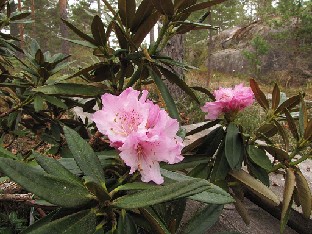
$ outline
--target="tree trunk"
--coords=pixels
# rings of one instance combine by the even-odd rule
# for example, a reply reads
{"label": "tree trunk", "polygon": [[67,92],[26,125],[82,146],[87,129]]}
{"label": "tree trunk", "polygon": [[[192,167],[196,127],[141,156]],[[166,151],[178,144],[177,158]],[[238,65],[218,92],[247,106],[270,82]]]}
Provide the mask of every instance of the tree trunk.
{"label": "tree trunk", "polygon": [[149,34],[150,38],[150,45],[154,44],[155,42],[154,28],[155,27],[153,27],[150,32]]}
{"label": "tree trunk", "polygon": [[[212,76],[212,53],[213,49],[212,34],[212,29],[208,29],[208,45],[207,43],[208,49],[207,67],[207,73],[206,88],[208,88],[210,84]],[[212,17],[211,15],[212,13],[211,10],[208,16],[208,24],[212,25]]]}
{"label": "tree trunk", "polygon": [[[24,44],[24,28],[23,24],[19,24],[19,28],[20,42],[20,48],[22,48],[23,50]],[[18,0],[18,10],[21,11],[22,11],[22,9],[21,0]]]}
{"label": "tree trunk", "polygon": [[34,0],[31,0],[31,17],[33,21],[32,24],[31,37],[34,38],[35,38],[36,31],[35,28],[35,4]]}
{"label": "tree trunk", "polygon": [[[178,34],[171,38],[168,42],[166,46],[163,50],[162,53],[170,57],[174,60],[179,62],[183,62],[184,52],[184,35]],[[167,82],[166,83],[170,93],[173,97],[175,99],[176,99],[184,95],[184,91],[182,90],[177,86],[171,83]],[[174,71],[180,78],[184,80],[184,73],[182,68],[176,67],[175,66]]]}
{"label": "tree trunk", "polygon": [[101,14],[101,0],[97,0],[98,11],[99,17]]}
{"label": "tree trunk", "polygon": [[[60,16],[61,18],[67,20],[68,17],[67,12],[67,0],[59,0],[59,4]],[[60,32],[62,37],[64,38],[68,38],[68,30],[66,26],[62,21],[60,24]],[[69,54],[69,45],[68,41],[64,40],[62,40],[62,44],[61,49],[62,49],[62,53],[67,54]]]}
{"label": "tree trunk", "polygon": [[[17,38],[19,34],[19,28],[17,24],[10,24],[10,34],[15,37]],[[17,10],[17,6],[15,2],[13,1],[11,2],[10,3],[10,8],[11,12],[16,12]]]}

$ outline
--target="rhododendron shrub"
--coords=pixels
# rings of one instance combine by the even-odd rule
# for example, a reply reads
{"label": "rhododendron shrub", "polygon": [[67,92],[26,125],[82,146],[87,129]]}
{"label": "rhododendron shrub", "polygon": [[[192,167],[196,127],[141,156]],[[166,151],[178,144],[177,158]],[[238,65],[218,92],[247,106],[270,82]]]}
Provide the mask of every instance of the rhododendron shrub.
{"label": "rhododendron shrub", "polygon": [[234,117],[237,113],[239,111],[253,104],[254,100],[254,95],[250,87],[246,87],[242,84],[238,84],[233,88],[224,88],[220,87],[219,89],[214,91],[214,95],[216,100],[215,102],[207,102],[201,109],[205,112],[207,112],[206,119],[213,120],[217,119],[221,114],[227,114],[231,117]]}
{"label": "rhododendron shrub", "polygon": [[181,151],[183,146],[181,137],[176,135],[179,129],[179,123],[174,119],[170,118],[166,111],[162,109],[151,101],[147,99],[148,91],[144,90],[141,92],[137,91],[132,88],[128,88],[119,95],[105,94],[102,97],[103,108],[95,113],[92,118],[101,133],[105,134],[109,138],[111,146],[120,151],[120,157],[130,169],[130,174],[136,171],[140,172],[142,181],[145,182],[153,181],[158,184],[164,183],[163,178],[160,173],[160,169],[159,162],[166,162],[170,164],[176,163],[182,161]]}
{"label": "rhododendron shrub", "polygon": [[[303,200],[302,206],[304,217],[310,218],[312,206],[311,200],[312,194],[307,182],[297,165],[311,156],[306,150],[311,147],[312,133],[312,120],[308,120],[307,107],[301,94],[293,96],[281,103],[281,93],[276,83],[273,89],[272,99],[268,100],[256,81],[251,78],[250,87],[246,87],[242,84],[237,85],[233,88],[220,88],[213,92],[214,101],[206,103],[201,109],[207,113],[206,119],[213,120],[191,131],[191,135],[215,125],[215,129],[211,129],[206,137],[201,138],[194,144],[194,148],[188,147],[192,152],[209,157],[209,163],[193,169],[190,174],[204,176],[213,183],[220,184],[237,199],[242,196],[242,191],[246,189],[257,197],[261,192],[261,197],[269,200],[276,206],[280,204],[280,199],[269,189],[270,183],[269,176],[270,172],[281,171],[285,174],[285,190],[280,217],[282,221],[280,232],[282,233],[286,226],[293,201],[291,197],[297,194],[308,194]],[[245,108],[253,104],[255,99],[263,109],[264,121],[254,132],[249,132],[236,122],[236,115]],[[300,103],[299,121],[293,118]],[[210,174],[198,173],[199,170],[208,172]],[[283,126],[287,126],[290,131],[287,133]],[[205,91],[211,98],[212,94],[207,90]],[[272,156],[275,160],[271,160],[268,155]],[[279,137],[280,143],[275,143]],[[300,155],[297,160],[295,155]],[[225,118],[220,118],[223,114]],[[290,136],[294,139],[289,140]]]}

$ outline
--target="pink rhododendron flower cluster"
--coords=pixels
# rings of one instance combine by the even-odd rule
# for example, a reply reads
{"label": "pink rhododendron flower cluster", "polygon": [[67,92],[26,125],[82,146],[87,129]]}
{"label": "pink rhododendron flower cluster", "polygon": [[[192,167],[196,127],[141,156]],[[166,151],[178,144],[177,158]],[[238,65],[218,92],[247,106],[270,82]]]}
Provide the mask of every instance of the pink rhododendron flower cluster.
{"label": "pink rhododendron flower cluster", "polygon": [[213,102],[208,102],[201,108],[203,111],[209,113],[205,117],[206,119],[215,120],[223,113],[235,114],[239,111],[253,104],[254,100],[254,95],[250,87],[244,87],[242,83],[232,88],[220,88],[214,91],[214,95],[217,101]]}
{"label": "pink rhododendron flower cluster", "polygon": [[102,110],[95,112],[92,118],[100,132],[108,136],[112,146],[119,150],[121,158],[130,169],[130,175],[137,170],[140,172],[142,181],[145,182],[153,181],[158,184],[162,184],[164,180],[160,173],[160,169],[159,162],[166,162],[170,164],[176,163],[182,161],[181,151],[183,147],[182,138],[176,135],[179,128],[177,120],[170,118],[166,111],[161,109],[151,101],[147,99],[148,91],[145,90],[141,92],[128,88],[118,96],[107,94],[102,95],[102,100],[103,106]]}

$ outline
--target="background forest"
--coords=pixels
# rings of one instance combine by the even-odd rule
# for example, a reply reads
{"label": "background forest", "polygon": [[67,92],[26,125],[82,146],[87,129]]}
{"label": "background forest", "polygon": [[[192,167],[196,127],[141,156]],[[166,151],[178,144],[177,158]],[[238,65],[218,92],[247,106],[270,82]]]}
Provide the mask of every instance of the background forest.
{"label": "background forest", "polygon": [[[182,49],[179,53],[188,64],[207,70],[207,66],[215,67],[214,63],[220,63],[214,56],[215,62],[207,62],[211,54],[223,49],[229,44],[236,49],[235,44],[242,40],[246,42],[243,46],[245,50],[253,50],[249,54],[245,52],[246,67],[255,75],[257,69],[260,65],[262,57],[268,55],[270,51],[287,49],[292,56],[293,61],[298,57],[307,57],[303,60],[308,60],[311,49],[311,7],[311,1],[297,0],[268,1],[264,0],[229,0],[213,7],[211,13],[203,23],[208,23],[215,26],[218,30],[196,30],[187,34],[181,39],[177,39],[172,43],[181,44]],[[77,35],[62,25],[60,18],[64,18],[76,23],[84,31],[90,31],[90,23],[94,14],[101,14],[105,22],[105,14],[107,10],[101,1],[84,0],[78,1],[34,0],[26,1],[21,0],[11,2],[12,8],[18,11],[31,11],[31,18],[33,22],[25,25],[11,24],[12,35],[20,35],[22,47],[29,37],[36,38],[44,51],[68,53],[72,55],[71,60],[81,64],[90,64],[93,58],[89,52],[80,46],[76,46],[61,39],[66,38],[77,39]],[[301,82],[308,83],[311,76],[310,65],[302,74],[297,74]],[[206,10],[201,10],[192,15],[188,20],[201,22]],[[156,27],[151,32],[149,37],[145,40],[147,44],[154,41],[158,34],[158,28]],[[239,38],[241,32],[236,29],[247,27],[255,24],[256,30],[249,29],[250,33],[244,34]],[[234,29],[228,33],[224,33],[219,37],[215,36],[228,29]],[[234,33],[236,43],[229,42]],[[228,73],[238,69],[222,69]],[[260,30],[265,27],[270,27],[265,33]],[[271,56],[268,60],[280,59]],[[279,68],[274,68],[270,70],[284,70]],[[253,41],[258,36],[260,40]],[[283,79],[290,79],[287,75]],[[280,62],[286,64],[287,60]],[[242,73],[248,71],[243,69]],[[224,67],[229,67],[227,63]],[[295,64],[299,62],[291,62]]]}
{"label": "background forest", "polygon": [[[233,204],[245,223],[251,222],[243,198],[253,193],[269,205],[278,209],[276,217],[280,219],[280,233],[286,231],[295,204],[304,223],[310,221],[312,206],[310,177],[300,165],[311,160],[312,123],[311,117],[312,79],[312,2],[303,0],[199,0],[115,0],[0,0],[0,105],[1,144],[0,152],[0,229],[10,233],[46,233],[52,230],[62,233],[154,233],[203,233],[217,222],[225,204]],[[190,199],[203,205],[188,222],[182,221]],[[283,174],[284,186],[278,197],[272,189],[271,174]],[[305,224],[300,223],[298,230],[305,234]]]}

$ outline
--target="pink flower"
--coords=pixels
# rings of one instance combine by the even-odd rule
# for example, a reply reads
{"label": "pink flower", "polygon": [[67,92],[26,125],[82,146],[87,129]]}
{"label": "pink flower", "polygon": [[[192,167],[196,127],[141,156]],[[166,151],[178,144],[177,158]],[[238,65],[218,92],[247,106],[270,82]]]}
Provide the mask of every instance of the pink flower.
{"label": "pink flower", "polygon": [[100,132],[108,136],[113,146],[120,147],[126,139],[128,135],[134,132],[146,131],[145,127],[147,122],[150,107],[151,103],[146,103],[147,91],[143,92],[141,97],[139,99],[140,92],[132,89],[133,88],[128,88],[118,96],[110,94],[106,94],[102,95],[102,100],[103,106],[102,110],[96,111],[92,117],[92,119],[96,124]]}
{"label": "pink flower", "polygon": [[234,115],[239,111],[254,103],[254,95],[250,87],[244,87],[242,83],[233,88],[220,88],[214,91],[214,95],[217,101],[213,102],[207,102],[201,109],[205,112],[207,112],[206,119],[214,120],[218,118],[222,113],[228,113]]}
{"label": "pink flower", "polygon": [[170,118],[166,111],[160,109],[160,107],[147,99],[148,91],[141,92],[128,88],[118,96],[105,93],[102,97],[103,108],[95,113],[92,119],[96,124],[99,131],[108,136],[112,146],[119,150],[121,158],[130,169],[130,174],[137,170],[140,172],[142,181],[145,182],[153,181],[158,184],[163,183],[163,179],[160,173],[160,169],[159,162],[166,162],[172,164],[182,161],[181,151],[183,147],[182,140],[176,133],[180,129],[177,120]]}
{"label": "pink flower", "polygon": [[206,102],[204,106],[202,107],[201,108],[203,112],[207,112],[207,115],[204,117],[207,119],[213,120],[217,119],[222,112],[223,110],[223,104],[219,102]]}
{"label": "pink flower", "polygon": [[130,174],[137,170],[141,173],[141,178],[143,182],[153,181],[158,184],[163,183],[163,177],[161,176],[159,162],[161,161],[166,162],[172,164],[180,161],[184,158],[180,155],[182,147],[182,145],[177,143],[175,139],[161,138],[156,135],[152,137],[148,137],[146,134],[134,133],[127,138],[123,146],[118,149],[121,151],[120,155],[122,159],[130,169]]}

